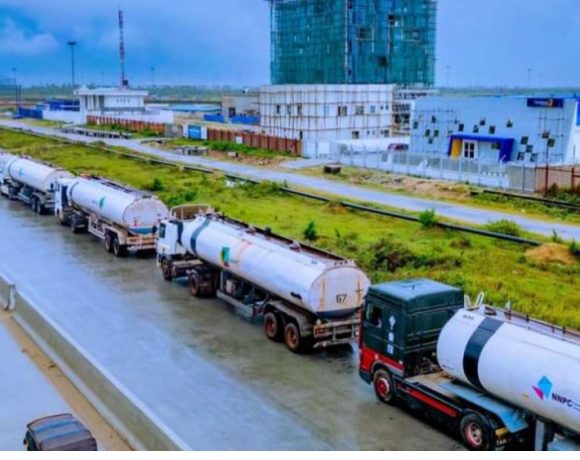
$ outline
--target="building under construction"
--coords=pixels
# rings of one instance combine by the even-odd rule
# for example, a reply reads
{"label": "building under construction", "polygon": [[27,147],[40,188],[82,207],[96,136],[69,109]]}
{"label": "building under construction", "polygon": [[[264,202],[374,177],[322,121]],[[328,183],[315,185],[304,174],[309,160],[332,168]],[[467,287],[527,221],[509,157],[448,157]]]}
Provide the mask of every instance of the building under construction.
{"label": "building under construction", "polygon": [[437,0],[270,0],[271,5],[272,43],[271,77],[273,85],[288,84],[395,84],[405,86],[433,86],[435,77],[435,52]]}

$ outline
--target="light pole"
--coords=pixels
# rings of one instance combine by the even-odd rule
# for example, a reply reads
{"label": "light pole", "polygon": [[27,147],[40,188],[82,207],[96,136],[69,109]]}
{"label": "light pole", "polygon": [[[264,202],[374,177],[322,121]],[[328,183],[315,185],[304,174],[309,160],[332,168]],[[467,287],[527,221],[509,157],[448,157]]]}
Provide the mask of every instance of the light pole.
{"label": "light pole", "polygon": [[154,87],[155,87],[155,70],[156,70],[154,66],[152,66],[150,67],[151,77],[151,86]]}
{"label": "light pole", "polygon": [[72,84],[72,88],[74,92],[74,90],[76,86],[75,77],[75,53],[74,51],[77,44],[77,42],[72,40],[67,42],[68,46],[70,47],[71,53],[71,68]]}

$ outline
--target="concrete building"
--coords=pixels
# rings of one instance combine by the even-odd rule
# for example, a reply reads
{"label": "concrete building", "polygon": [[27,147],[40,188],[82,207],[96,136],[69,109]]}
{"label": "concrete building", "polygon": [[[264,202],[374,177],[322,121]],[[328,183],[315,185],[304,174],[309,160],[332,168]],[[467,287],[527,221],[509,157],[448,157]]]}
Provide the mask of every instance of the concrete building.
{"label": "concrete building", "polygon": [[289,84],[396,84],[406,86],[433,86],[435,77],[435,53],[437,0],[271,0],[271,65],[272,83],[276,85]]}
{"label": "concrete building", "polygon": [[174,123],[174,118],[173,111],[157,107],[148,107],[145,103],[145,98],[149,95],[148,91],[136,90],[128,88],[111,87],[99,88],[88,88],[84,87],[76,90],[75,93],[80,99],[80,113],[86,123],[86,116],[97,116],[108,117],[126,120],[138,121],[156,123]]}
{"label": "concrete building", "polygon": [[317,144],[326,144],[336,140],[388,138],[391,134],[394,85],[277,85],[263,87],[260,92],[261,129],[265,133],[272,136],[303,140],[305,156],[314,156],[321,153]]}
{"label": "concrete building", "polygon": [[417,100],[412,123],[410,152],[420,154],[470,160],[480,163],[505,163],[516,162],[532,164],[573,164],[580,163],[580,132],[579,103],[577,97],[533,97],[499,96],[497,97],[429,97]]}
{"label": "concrete building", "polygon": [[223,96],[221,100],[221,115],[226,119],[230,119],[241,116],[254,117],[259,116],[260,110],[260,96],[258,91],[251,91],[232,95]]}

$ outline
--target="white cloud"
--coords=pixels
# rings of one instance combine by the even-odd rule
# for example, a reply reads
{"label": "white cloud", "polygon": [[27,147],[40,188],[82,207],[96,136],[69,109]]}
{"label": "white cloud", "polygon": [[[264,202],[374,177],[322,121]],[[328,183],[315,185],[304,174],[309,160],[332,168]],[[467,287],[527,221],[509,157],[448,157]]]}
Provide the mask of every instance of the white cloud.
{"label": "white cloud", "polygon": [[0,28],[0,54],[10,55],[29,56],[37,55],[53,51],[58,48],[59,45],[55,37],[49,33],[27,34],[23,30],[19,29],[12,19],[5,19]]}

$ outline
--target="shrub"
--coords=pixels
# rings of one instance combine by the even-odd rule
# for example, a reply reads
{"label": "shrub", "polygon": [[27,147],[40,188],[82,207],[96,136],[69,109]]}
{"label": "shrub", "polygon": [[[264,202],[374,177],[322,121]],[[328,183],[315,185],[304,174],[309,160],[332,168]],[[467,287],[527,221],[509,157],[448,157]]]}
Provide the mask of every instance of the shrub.
{"label": "shrub", "polygon": [[396,272],[397,270],[415,262],[416,258],[412,251],[405,244],[385,239],[381,239],[371,247],[372,255],[371,265],[374,270],[385,270],[392,273]]}
{"label": "shrub", "polygon": [[580,245],[575,241],[577,240],[574,240],[570,243],[569,248],[570,253],[577,257],[580,257]]}
{"label": "shrub", "polygon": [[562,238],[559,235],[556,230],[553,230],[553,234],[551,240],[552,238],[552,242],[558,244],[562,244],[563,242]]}
{"label": "shrub", "polygon": [[165,187],[161,179],[157,177],[156,176],[150,186],[147,187],[148,190],[156,192],[162,191],[166,188]]}
{"label": "shrub", "polygon": [[419,220],[423,228],[428,228],[433,226],[437,224],[438,222],[438,218],[434,209],[429,209],[422,212],[419,216]]}
{"label": "shrub", "polygon": [[494,222],[492,222],[486,225],[486,229],[492,232],[517,237],[521,236],[522,232],[521,227],[516,223],[512,221],[506,219]]}
{"label": "shrub", "polygon": [[318,233],[316,227],[315,221],[311,221],[304,230],[303,233],[305,240],[310,241],[312,242],[317,240],[318,238]]}

